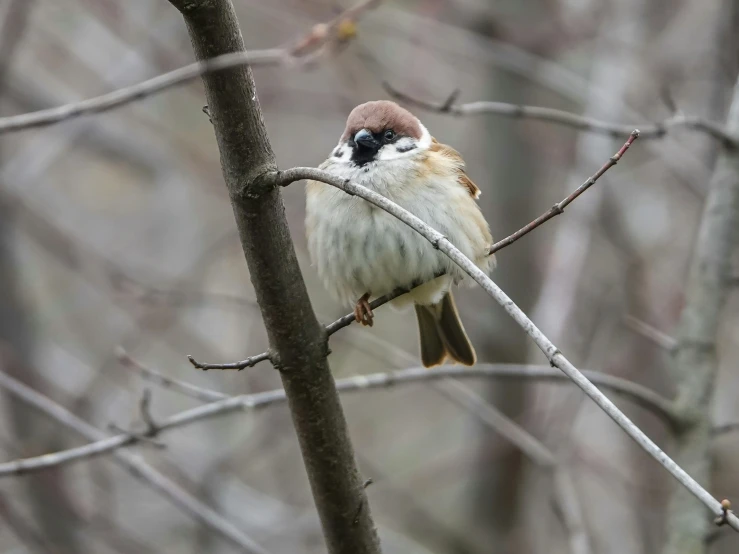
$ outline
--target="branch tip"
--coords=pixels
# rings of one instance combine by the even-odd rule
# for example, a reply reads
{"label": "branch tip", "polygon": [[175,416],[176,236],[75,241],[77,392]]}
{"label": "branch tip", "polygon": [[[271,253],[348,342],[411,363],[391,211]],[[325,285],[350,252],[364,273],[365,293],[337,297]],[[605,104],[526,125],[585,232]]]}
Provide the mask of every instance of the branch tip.
{"label": "branch tip", "polygon": [[722,514],[716,518],[715,517],[714,523],[718,526],[722,526],[728,524],[728,515],[732,512],[731,507],[731,502],[727,499],[722,499],[721,504]]}
{"label": "branch tip", "polygon": [[450,94],[444,102],[439,108],[439,111],[443,113],[448,113],[452,108],[456,102],[457,99],[461,93],[461,88],[455,88]]}
{"label": "branch tip", "polygon": [[113,350],[113,354],[116,359],[122,364],[129,365],[131,360],[130,356],[128,355],[126,351],[121,345],[117,345]]}
{"label": "branch tip", "polygon": [[193,356],[189,355],[186,356],[188,360],[196,369],[200,369],[207,372],[207,368],[204,368],[202,364],[196,361]]}

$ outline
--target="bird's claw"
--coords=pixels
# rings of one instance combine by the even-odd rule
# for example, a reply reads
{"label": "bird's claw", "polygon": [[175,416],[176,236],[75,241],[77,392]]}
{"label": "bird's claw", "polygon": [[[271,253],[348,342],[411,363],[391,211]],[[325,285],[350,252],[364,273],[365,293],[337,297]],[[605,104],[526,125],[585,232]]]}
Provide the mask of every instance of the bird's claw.
{"label": "bird's claw", "polygon": [[369,301],[369,294],[367,293],[358,300],[355,306],[354,311],[355,320],[365,326],[373,326],[373,313]]}

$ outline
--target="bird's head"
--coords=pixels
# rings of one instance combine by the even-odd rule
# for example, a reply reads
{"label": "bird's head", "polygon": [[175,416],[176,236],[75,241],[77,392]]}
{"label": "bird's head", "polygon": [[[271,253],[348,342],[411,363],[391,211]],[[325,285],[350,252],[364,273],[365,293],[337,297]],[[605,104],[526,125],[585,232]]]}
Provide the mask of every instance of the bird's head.
{"label": "bird's head", "polygon": [[346,127],[342,135],[338,146],[332,155],[340,161],[360,167],[372,162],[381,162],[412,157],[429,148],[431,144],[431,137],[428,131],[413,114],[391,101],[372,101],[356,106],[348,116]]}

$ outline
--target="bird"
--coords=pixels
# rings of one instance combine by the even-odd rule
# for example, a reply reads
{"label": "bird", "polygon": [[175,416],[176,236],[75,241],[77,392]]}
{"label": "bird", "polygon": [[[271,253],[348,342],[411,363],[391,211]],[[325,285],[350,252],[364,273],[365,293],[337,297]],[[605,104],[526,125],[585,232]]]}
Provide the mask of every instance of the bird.
{"label": "bird", "polygon": [[[390,214],[363,199],[316,180],[309,180],[306,186],[306,209],[305,228],[310,260],[323,284],[336,300],[353,307],[356,321],[371,327],[375,319],[369,301],[402,288],[410,291],[392,300],[393,307],[402,309],[413,303],[418,322],[421,362],[428,368],[442,364],[448,359],[469,366],[476,364],[476,353],[462,323],[451,290],[453,285],[474,283],[459,267],[418,233]],[[410,212],[442,234],[485,273],[490,274],[496,266],[495,256],[487,254],[493,238],[477,201],[481,191],[467,175],[463,158],[455,149],[436,140],[416,116],[395,102],[379,100],[360,104],[351,111],[338,144],[319,168],[335,176],[352,181],[382,195]]]}

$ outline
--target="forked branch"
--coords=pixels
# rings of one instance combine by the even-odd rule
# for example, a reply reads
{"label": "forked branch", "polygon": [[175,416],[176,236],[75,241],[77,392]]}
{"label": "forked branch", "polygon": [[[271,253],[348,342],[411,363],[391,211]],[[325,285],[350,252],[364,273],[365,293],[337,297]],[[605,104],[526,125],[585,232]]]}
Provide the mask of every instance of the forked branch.
{"label": "forked branch", "polygon": [[604,121],[553,108],[522,105],[492,101],[480,101],[461,104],[455,103],[460,91],[456,89],[444,102],[430,102],[405,93],[384,82],[383,86],[390,96],[401,102],[429,111],[460,117],[490,114],[513,118],[539,120],[569,127],[582,131],[607,135],[617,138],[627,137],[634,127],[639,127],[643,139],[661,139],[674,129],[681,127],[704,133],[720,141],[725,147],[734,148],[739,147],[739,137],[721,125],[695,116],[690,116],[678,112],[658,123],[646,122],[638,124],[622,124]]}
{"label": "forked branch", "polygon": [[480,285],[482,289],[492,296],[523,329],[545,355],[551,364],[561,370],[579,387],[645,451],[649,454],[717,517],[724,517],[726,524],[739,532],[739,519],[732,513],[726,514],[717,500],[664,452],[580,372],[536,326],[528,317],[488,276],[466,257],[445,237],[412,214],[378,193],[350,181],[344,180],[319,169],[307,168],[296,168],[278,173],[277,178],[283,187],[297,180],[306,179],[320,181],[363,199],[384,210],[409,226],[429,241],[436,248],[445,254]]}
{"label": "forked branch", "polygon": [[[543,214],[511,235],[497,242],[490,247],[489,254],[491,255],[510,245],[559,214],[563,213],[564,209],[593,185],[612,167],[619,161],[639,135],[639,130],[633,130],[627,140],[617,152],[593,175],[584,182],[574,191]],[[194,367],[204,370],[214,369],[229,370],[240,370],[253,366],[262,361],[268,360],[270,356],[267,351],[240,361],[227,363],[204,363],[196,361],[191,355],[187,357]],[[354,313],[349,313],[325,327],[329,336],[356,321]],[[391,293],[373,300],[370,304],[372,311],[409,291],[404,289],[397,289]],[[303,170],[309,168],[297,168],[281,172],[277,176],[277,180],[281,182],[292,182],[291,172]]]}

